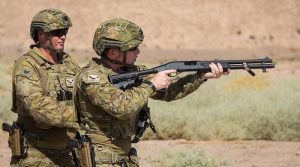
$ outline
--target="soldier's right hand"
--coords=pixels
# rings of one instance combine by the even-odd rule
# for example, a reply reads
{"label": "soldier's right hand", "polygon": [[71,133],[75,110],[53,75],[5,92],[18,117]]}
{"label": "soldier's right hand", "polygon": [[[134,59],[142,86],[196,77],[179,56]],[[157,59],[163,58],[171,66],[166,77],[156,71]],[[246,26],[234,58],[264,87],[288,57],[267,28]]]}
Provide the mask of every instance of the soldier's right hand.
{"label": "soldier's right hand", "polygon": [[156,90],[165,89],[163,88],[168,88],[171,83],[171,79],[168,75],[168,74],[175,73],[176,73],[176,70],[167,70],[159,72],[158,73],[154,75],[155,76],[148,81],[151,81],[153,83],[156,89]]}

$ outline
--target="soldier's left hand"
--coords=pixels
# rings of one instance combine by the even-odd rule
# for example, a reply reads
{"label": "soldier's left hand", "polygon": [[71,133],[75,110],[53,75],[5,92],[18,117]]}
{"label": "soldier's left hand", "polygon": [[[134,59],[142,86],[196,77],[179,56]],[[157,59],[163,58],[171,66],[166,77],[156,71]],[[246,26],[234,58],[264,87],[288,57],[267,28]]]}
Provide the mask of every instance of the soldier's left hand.
{"label": "soldier's left hand", "polygon": [[203,79],[207,79],[218,78],[222,76],[223,75],[228,75],[230,72],[229,68],[225,73],[223,70],[223,68],[221,64],[220,63],[214,64],[216,63],[212,63],[209,65],[211,69],[211,72],[208,72],[203,75]]}

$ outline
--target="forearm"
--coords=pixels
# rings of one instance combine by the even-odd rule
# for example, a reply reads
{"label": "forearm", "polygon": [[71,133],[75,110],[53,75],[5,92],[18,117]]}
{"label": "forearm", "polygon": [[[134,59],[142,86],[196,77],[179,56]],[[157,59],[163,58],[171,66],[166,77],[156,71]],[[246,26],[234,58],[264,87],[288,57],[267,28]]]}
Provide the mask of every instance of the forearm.
{"label": "forearm", "polygon": [[151,98],[158,100],[170,101],[179,99],[184,97],[198,89],[200,85],[206,81],[205,79],[202,79],[201,74],[197,73],[193,74],[191,74],[186,76],[179,79],[175,82],[170,85],[166,90],[155,93]]}
{"label": "forearm", "polygon": [[63,104],[60,104],[55,100],[51,97],[46,97],[41,96],[36,93],[26,97],[20,97],[25,106],[25,108],[28,112],[29,114],[37,124],[44,128],[55,127],[74,127],[75,125],[75,114],[73,110],[72,106],[67,106]]}

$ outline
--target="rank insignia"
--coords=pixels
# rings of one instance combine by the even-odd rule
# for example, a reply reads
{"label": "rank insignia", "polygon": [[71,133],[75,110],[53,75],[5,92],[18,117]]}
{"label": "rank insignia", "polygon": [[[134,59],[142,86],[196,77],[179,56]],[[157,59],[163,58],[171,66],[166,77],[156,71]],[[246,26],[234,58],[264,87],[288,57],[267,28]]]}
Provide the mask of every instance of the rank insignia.
{"label": "rank insignia", "polygon": [[68,88],[73,87],[74,81],[74,79],[72,78],[66,78],[66,85]]}
{"label": "rank insignia", "polygon": [[88,75],[87,83],[98,83],[100,80],[100,76],[98,75]]}
{"label": "rank insignia", "polygon": [[31,69],[27,68],[24,68],[21,73],[28,78],[32,76],[33,72],[32,73]]}

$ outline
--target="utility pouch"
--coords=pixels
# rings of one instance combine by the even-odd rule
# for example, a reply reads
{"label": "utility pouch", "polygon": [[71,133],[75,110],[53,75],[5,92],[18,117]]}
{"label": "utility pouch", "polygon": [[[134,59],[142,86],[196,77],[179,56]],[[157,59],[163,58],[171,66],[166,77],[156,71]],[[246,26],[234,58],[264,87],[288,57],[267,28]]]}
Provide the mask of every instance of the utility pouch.
{"label": "utility pouch", "polygon": [[94,167],[96,166],[95,161],[95,155],[93,146],[91,141],[86,135],[80,136],[82,135],[77,135],[76,139],[70,140],[68,143],[69,148],[71,148],[71,150],[74,162],[76,166],[81,167]]}
{"label": "utility pouch", "polygon": [[150,127],[154,134],[155,132],[156,134],[156,130],[154,125],[152,121],[151,120],[150,112],[150,108],[146,106],[140,112],[137,121],[136,126],[136,130],[134,139],[130,142],[135,143],[136,143],[140,141],[140,139],[143,135],[146,129],[150,126]]}
{"label": "utility pouch", "polygon": [[14,157],[23,157],[23,158],[27,156],[27,144],[26,139],[24,135],[24,133],[21,127],[15,122],[11,125],[7,123],[3,123],[2,126],[2,130],[8,132],[9,132],[9,139],[8,143],[11,150],[13,158]]}

